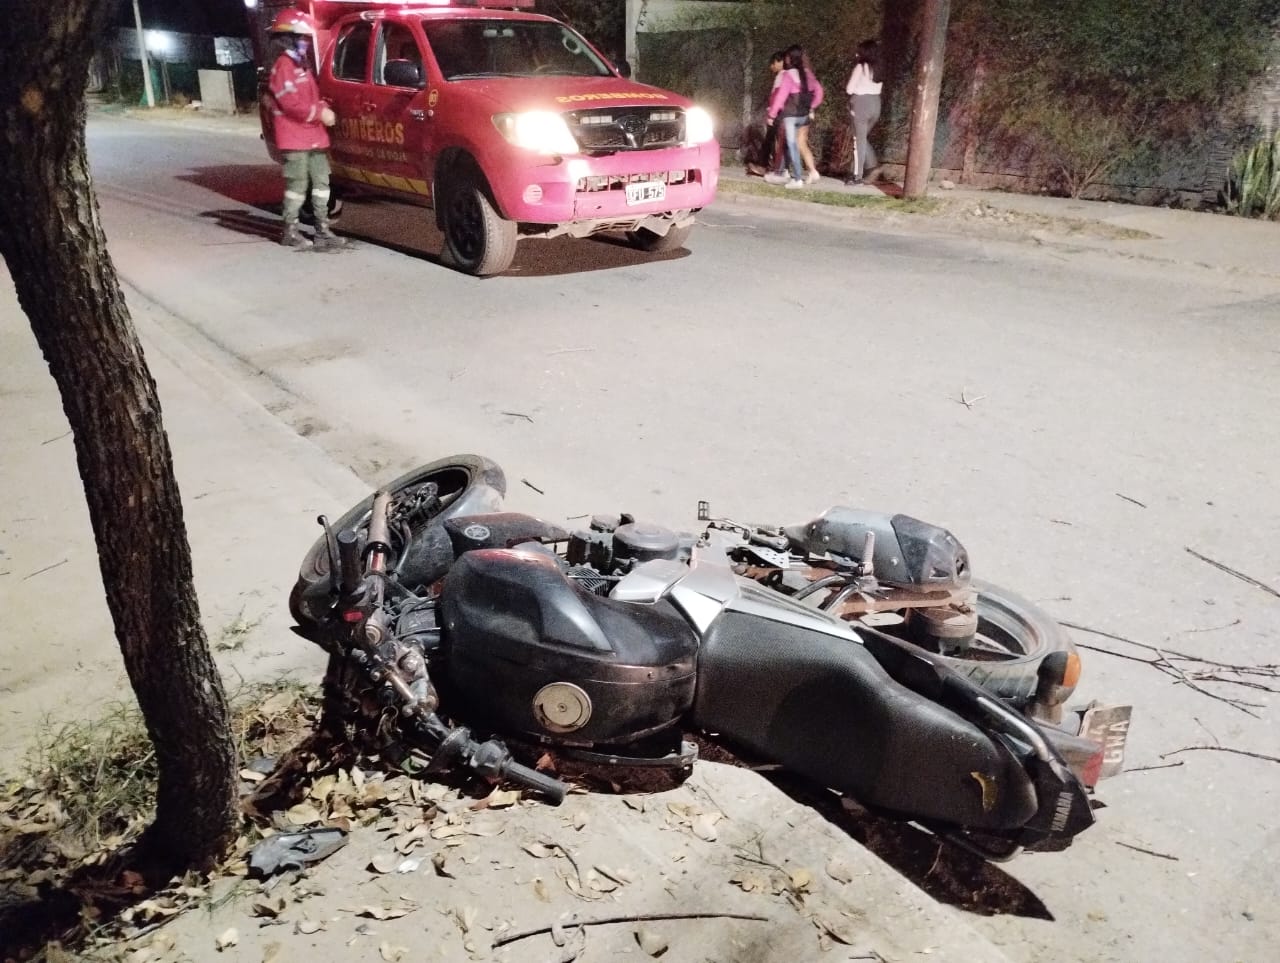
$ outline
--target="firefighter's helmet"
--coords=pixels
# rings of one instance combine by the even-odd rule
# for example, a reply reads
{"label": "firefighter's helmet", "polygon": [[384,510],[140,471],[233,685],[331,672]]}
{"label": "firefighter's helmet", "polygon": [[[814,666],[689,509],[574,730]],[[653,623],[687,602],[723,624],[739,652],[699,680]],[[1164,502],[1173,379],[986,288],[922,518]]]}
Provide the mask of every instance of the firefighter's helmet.
{"label": "firefighter's helmet", "polygon": [[298,34],[314,38],[316,32],[314,22],[308,14],[293,8],[289,8],[280,12],[274,19],[268,31],[273,35]]}

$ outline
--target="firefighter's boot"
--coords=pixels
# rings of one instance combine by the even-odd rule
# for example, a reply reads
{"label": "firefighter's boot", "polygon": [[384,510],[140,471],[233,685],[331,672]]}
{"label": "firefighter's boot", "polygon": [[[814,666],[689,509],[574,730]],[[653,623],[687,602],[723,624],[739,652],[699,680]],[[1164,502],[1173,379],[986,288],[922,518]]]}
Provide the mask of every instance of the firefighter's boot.
{"label": "firefighter's boot", "polygon": [[305,250],[312,247],[312,241],[302,234],[296,221],[286,221],[283,230],[280,240],[281,245],[297,250]]}
{"label": "firefighter's boot", "polygon": [[333,233],[327,220],[317,220],[315,235],[315,247],[316,251],[334,250],[344,247],[347,243],[345,239]]}

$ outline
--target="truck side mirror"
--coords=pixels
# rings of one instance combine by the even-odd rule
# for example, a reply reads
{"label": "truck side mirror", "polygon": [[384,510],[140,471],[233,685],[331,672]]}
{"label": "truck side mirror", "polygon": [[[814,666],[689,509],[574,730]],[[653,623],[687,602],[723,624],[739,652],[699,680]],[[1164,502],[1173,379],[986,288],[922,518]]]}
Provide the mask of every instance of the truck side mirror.
{"label": "truck side mirror", "polygon": [[385,65],[383,72],[384,83],[390,86],[421,89],[425,86],[420,65],[408,60],[389,60]]}
{"label": "truck side mirror", "polygon": [[630,78],[632,75],[632,70],[630,62],[624,59],[617,62],[615,65],[618,72],[623,78]]}

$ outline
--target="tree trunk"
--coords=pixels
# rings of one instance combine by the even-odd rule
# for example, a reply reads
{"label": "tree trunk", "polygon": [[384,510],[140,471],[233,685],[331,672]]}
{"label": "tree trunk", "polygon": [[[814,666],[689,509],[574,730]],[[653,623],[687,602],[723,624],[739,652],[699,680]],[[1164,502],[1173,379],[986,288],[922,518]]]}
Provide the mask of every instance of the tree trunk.
{"label": "tree trunk", "polygon": [[925,195],[932,162],[945,53],[946,35],[950,10],[950,0],[924,0],[922,9],[921,44],[917,65],[907,162],[903,193],[908,199]]}
{"label": "tree trunk", "polygon": [[130,318],[100,224],[85,151],[85,87],[92,46],[118,4],[113,0],[12,0],[5,8],[4,40],[0,44],[0,248],[33,331],[59,389],[70,427],[96,542],[105,592],[126,669],[156,750],[159,772],[155,820],[144,841],[158,869],[206,868],[222,854],[235,829],[235,763],[226,697],[201,624],[181,503],[155,387]]}

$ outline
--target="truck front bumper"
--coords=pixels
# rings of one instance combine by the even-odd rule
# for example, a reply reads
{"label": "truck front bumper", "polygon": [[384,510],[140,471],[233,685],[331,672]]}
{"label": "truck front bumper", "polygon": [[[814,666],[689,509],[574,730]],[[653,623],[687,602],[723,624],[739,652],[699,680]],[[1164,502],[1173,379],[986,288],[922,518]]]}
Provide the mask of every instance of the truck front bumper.
{"label": "truck front bumper", "polygon": [[531,225],[543,225],[557,233],[586,234],[604,230],[633,228],[646,221],[686,217],[714,199],[719,173],[719,147],[714,142],[696,147],[559,158],[510,174],[497,189],[499,205],[507,218]]}

